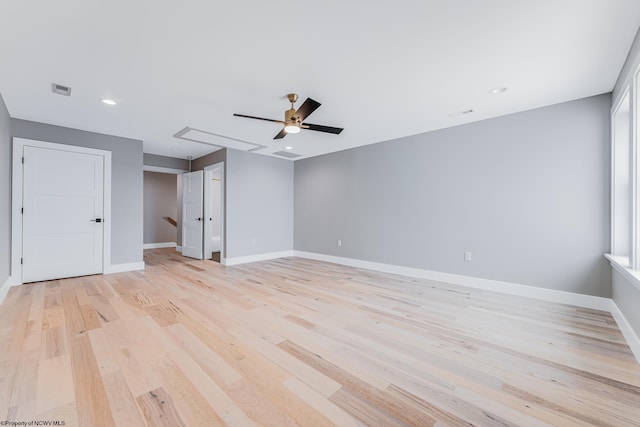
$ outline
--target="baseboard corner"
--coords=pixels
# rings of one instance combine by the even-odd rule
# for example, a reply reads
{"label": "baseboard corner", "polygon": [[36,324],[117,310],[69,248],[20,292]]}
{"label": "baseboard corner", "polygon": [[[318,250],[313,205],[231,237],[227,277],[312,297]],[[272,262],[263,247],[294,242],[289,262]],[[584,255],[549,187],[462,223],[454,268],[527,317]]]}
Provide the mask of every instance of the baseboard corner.
{"label": "baseboard corner", "polygon": [[3,303],[11,287],[19,285],[20,283],[11,276],[9,276],[0,288],[0,305]]}
{"label": "baseboard corner", "polygon": [[142,260],[141,262],[115,264],[105,267],[104,274],[109,274],[133,271],[145,270],[145,264]]}
{"label": "baseboard corner", "polygon": [[293,250],[286,250],[288,251],[283,251],[266,253],[246,256],[228,258],[221,259],[221,263],[226,266],[231,266],[254,262],[262,261],[295,256]]}
{"label": "baseboard corner", "polygon": [[619,328],[636,359],[640,364],[640,338],[628,321],[613,299],[610,299],[610,312],[617,324]]}
{"label": "baseboard corner", "polygon": [[143,250],[149,249],[168,248],[177,247],[177,244],[174,242],[161,242],[159,243],[149,243],[143,244]]}

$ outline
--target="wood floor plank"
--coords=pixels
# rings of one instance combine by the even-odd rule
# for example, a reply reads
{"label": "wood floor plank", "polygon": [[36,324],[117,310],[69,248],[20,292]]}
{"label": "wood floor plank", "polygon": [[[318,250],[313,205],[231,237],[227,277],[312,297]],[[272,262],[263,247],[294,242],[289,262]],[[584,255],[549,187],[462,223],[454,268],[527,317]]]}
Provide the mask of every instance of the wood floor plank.
{"label": "wood floor plank", "polygon": [[124,425],[134,427],[145,427],[146,423],[141,412],[132,395],[121,372],[117,371],[102,376],[105,390],[115,425]]}
{"label": "wood floor plank", "polygon": [[185,427],[187,426],[178,413],[171,398],[162,388],[158,388],[142,395],[138,396],[136,400],[142,412],[147,425],[156,427]]}
{"label": "wood floor plank", "polygon": [[145,250],[145,271],[141,271],[49,281],[12,288],[0,309],[0,419],[18,422],[37,420],[63,420],[66,426],[251,426],[365,426],[577,426],[640,426],[640,367],[610,313],[431,281],[293,257],[226,267],[214,262],[186,259],[172,249]]}
{"label": "wood floor plank", "polygon": [[75,395],[70,355],[66,354],[57,357],[49,358],[40,362],[36,396],[37,404],[36,411],[39,415],[73,403],[73,411],[75,414]]}
{"label": "wood floor plank", "polygon": [[82,335],[70,339],[71,355],[71,363],[75,394],[77,405],[78,421],[80,425],[87,426],[115,426],[99,369],[96,362],[91,344],[87,335]]}

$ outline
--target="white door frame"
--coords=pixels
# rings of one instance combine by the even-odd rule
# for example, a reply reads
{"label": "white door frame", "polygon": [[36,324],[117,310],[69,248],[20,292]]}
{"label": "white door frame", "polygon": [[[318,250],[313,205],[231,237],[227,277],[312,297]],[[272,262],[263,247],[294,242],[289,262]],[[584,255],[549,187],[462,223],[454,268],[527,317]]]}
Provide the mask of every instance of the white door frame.
{"label": "white door frame", "polygon": [[12,220],[11,277],[13,284],[22,284],[22,267],[21,263],[23,236],[22,232],[23,222],[21,211],[23,204],[23,166],[22,159],[25,146],[66,151],[77,153],[90,154],[102,156],[104,160],[104,180],[103,205],[104,211],[103,234],[103,260],[102,269],[103,273],[108,270],[111,264],[111,152],[109,151],[35,140],[13,137],[12,175],[12,205],[11,216]]}
{"label": "white door frame", "polygon": [[[211,217],[209,196],[210,192],[211,179],[209,179],[210,171],[217,168],[220,168],[220,199],[221,219],[220,254],[220,262],[223,266],[226,260],[225,255],[226,251],[225,250],[225,213],[226,209],[225,202],[225,163],[223,161],[204,167],[205,176],[203,193],[204,191],[204,215],[205,219]],[[206,220],[204,230],[204,240],[210,237],[207,232],[209,221]]]}

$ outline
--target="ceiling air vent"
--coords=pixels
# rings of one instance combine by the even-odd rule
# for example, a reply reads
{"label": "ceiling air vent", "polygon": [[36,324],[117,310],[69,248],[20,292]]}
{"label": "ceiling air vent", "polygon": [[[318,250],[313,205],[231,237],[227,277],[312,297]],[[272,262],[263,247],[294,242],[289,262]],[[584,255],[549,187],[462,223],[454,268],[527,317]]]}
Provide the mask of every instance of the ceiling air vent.
{"label": "ceiling air vent", "polygon": [[58,94],[66,96],[70,96],[71,92],[71,88],[66,86],[54,83],[52,83],[52,92]]}
{"label": "ceiling air vent", "polygon": [[299,154],[293,153],[289,151],[278,151],[271,154],[287,158],[296,158],[302,156]]}

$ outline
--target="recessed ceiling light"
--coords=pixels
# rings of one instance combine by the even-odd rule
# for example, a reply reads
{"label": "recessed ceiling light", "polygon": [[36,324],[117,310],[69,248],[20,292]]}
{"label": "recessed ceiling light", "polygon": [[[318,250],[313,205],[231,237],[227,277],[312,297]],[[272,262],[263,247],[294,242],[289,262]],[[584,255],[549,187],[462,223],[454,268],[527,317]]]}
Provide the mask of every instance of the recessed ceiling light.
{"label": "recessed ceiling light", "polygon": [[507,91],[507,87],[495,87],[488,92],[491,94],[498,94],[503,93]]}
{"label": "recessed ceiling light", "polygon": [[286,146],[288,147],[285,147],[285,149],[290,150],[294,148],[290,146]]}
{"label": "recessed ceiling light", "polygon": [[116,102],[110,99],[104,99],[101,101],[105,104],[110,105],[116,105]]}

